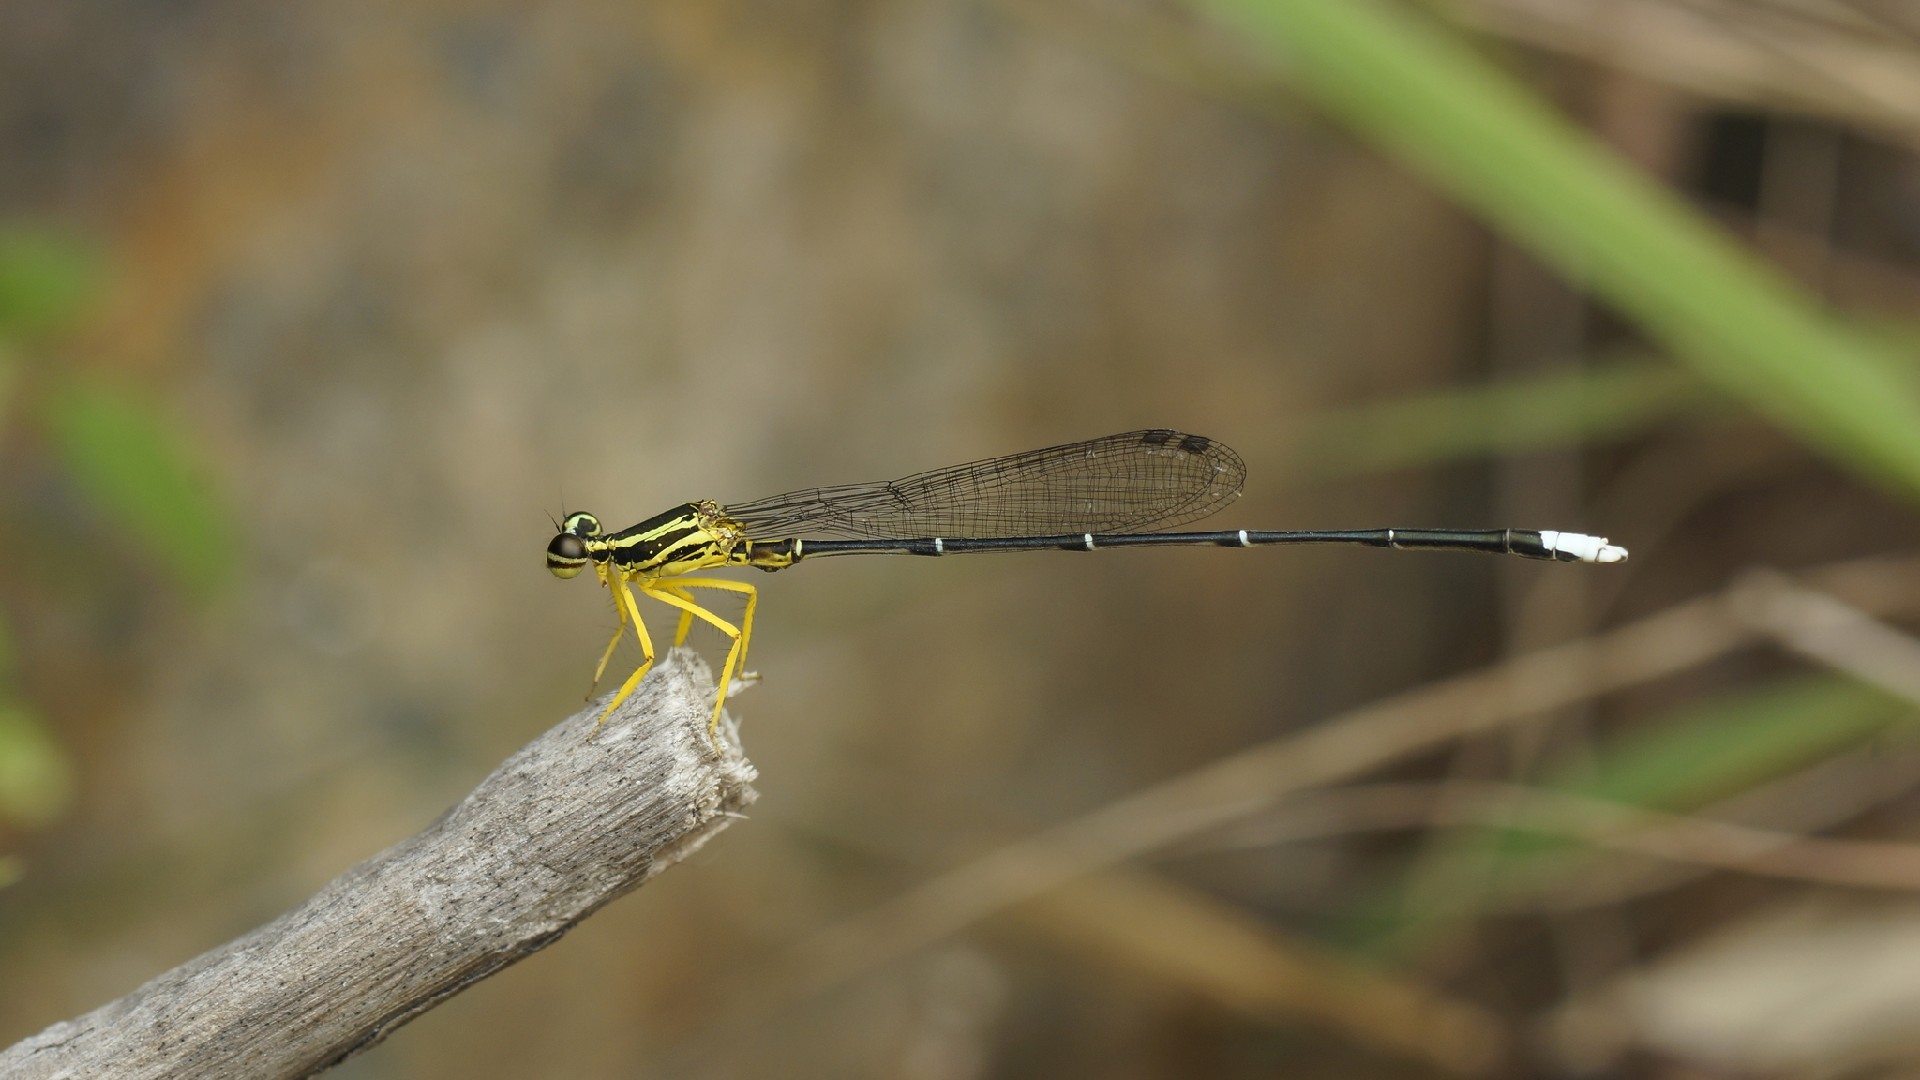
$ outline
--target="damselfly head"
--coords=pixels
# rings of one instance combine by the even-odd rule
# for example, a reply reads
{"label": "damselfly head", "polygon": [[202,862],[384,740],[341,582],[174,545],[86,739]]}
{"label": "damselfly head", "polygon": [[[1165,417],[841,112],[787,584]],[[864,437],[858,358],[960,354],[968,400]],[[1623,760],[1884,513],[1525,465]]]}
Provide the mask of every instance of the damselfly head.
{"label": "damselfly head", "polygon": [[591,514],[577,512],[568,515],[560,527],[560,531],[547,546],[546,561],[549,570],[556,578],[567,579],[578,575],[590,562],[589,551],[584,538],[599,536],[600,524]]}

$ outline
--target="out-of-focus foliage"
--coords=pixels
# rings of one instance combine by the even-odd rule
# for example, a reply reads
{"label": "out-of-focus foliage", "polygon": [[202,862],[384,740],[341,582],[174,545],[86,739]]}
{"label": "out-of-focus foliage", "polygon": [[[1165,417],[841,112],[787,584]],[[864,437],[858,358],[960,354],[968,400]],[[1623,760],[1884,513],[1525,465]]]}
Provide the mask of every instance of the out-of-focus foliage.
{"label": "out-of-focus foliage", "polygon": [[1450,462],[1624,439],[1668,422],[1726,416],[1728,408],[1686,371],[1666,364],[1621,362],[1394,399],[1318,414],[1303,426],[1293,458],[1306,473],[1325,475],[1441,465]]}
{"label": "out-of-focus foliage", "polygon": [[101,279],[101,264],[95,249],[64,232],[40,226],[15,223],[0,225],[0,340],[18,341],[54,335],[71,328],[97,296]]}
{"label": "out-of-focus foliage", "polygon": [[[1797,676],[1733,692],[1648,717],[1632,730],[1592,748],[1584,748],[1577,758],[1547,765],[1536,785],[1545,790],[1669,812],[1695,811],[1805,769],[1836,754],[1880,739],[1892,728],[1919,720],[1911,704],[1850,680],[1821,676]],[[1578,872],[1588,864],[1577,842],[1535,834],[1490,831],[1468,834],[1419,867],[1413,883],[1398,885],[1347,914],[1346,931],[1371,948],[1408,948],[1487,907],[1497,908],[1512,882],[1531,889]],[[1432,889],[1433,881],[1468,885],[1456,891]]]}
{"label": "out-of-focus foliage", "polygon": [[1539,99],[1484,60],[1395,6],[1364,0],[1348,3],[1205,0],[1204,4],[1269,52],[1288,82],[1481,215],[1483,219],[1616,307],[1706,379],[1845,465],[1920,497],[1920,382],[1884,342],[1848,329],[1688,207],[1546,108]]}
{"label": "out-of-focus foliage", "polygon": [[[57,522],[61,581],[0,575],[26,671],[0,670],[0,815],[22,846],[0,931],[0,966],[51,990],[0,1007],[14,1035],[93,1006],[252,924],[435,815],[523,740],[573,707],[614,616],[540,568],[544,510],[591,508],[620,526],[676,503],[886,475],[1148,424],[1182,425],[1236,446],[1252,480],[1217,528],[1516,525],[1608,532],[1634,559],[1603,568],[1351,550],[1121,552],[1090,559],[838,560],[765,577],[755,688],[732,702],[767,787],[752,820],[551,948],[342,1067],[342,1076],[632,1075],[677,1054],[716,1075],[1426,1075],[1418,1038],[1381,1038],[1364,971],[1580,1075],[1631,1075],[1634,1062],[1753,1074],[1623,1013],[1624,1053],[1570,1053],[1548,1033],[1567,998],[1629,985],[1705,943],[1702,927],[1849,890],[1606,844],[1605,809],[1714,818],[1810,846],[1912,835],[1913,707],[1846,679],[1716,606],[1745,567],[1869,567],[1851,592],[1897,640],[1920,613],[1909,564],[1920,441],[1908,358],[1920,272],[1914,94],[1829,113],[1856,70],[1864,87],[1920,85],[1920,51],[1883,4],[1633,0],[1638,15],[1719,19],[1704,36],[1649,35],[1612,0],[1064,0],[847,5],[279,6],[104,3],[0,13],[0,185],[28,215],[60,206],[98,246],[34,224],[0,246],[0,380],[24,548]],[[1157,787],[1235,771],[1292,731],[1362,764],[1300,797],[1327,813],[1311,841],[1221,850],[1179,811],[1119,838],[1131,867],[1063,889],[1106,918],[1053,928],[1017,909],[976,938],[977,907],[929,919],[921,956],[885,952],[888,905],[935,877],[976,898],[1020,892],[996,854],[1089,822]],[[1550,713],[1452,689],[1683,611],[1685,632],[1566,673]],[[1401,753],[1365,717],[1424,693],[1485,719]],[[1476,787],[1566,807],[1535,822],[1417,805]],[[202,431],[261,545],[247,554],[197,459]],[[1753,71],[1810,60],[1808,86],[1727,79],[1729,48]],[[1409,800],[1359,826],[1326,809],[1372,789]],[[68,771],[87,807],[57,833],[19,828],[57,814]],[[230,600],[186,635],[178,611],[226,583]],[[1517,40],[1487,28],[1558,17],[1575,33]],[[1833,969],[1787,960],[1767,977],[1784,994]],[[1581,907],[1580,887],[1620,869],[1623,899]],[[52,740],[22,689],[43,714],[98,725]],[[1647,88],[1628,69],[1684,73]]]}
{"label": "out-of-focus foliage", "polygon": [[55,819],[71,799],[73,779],[70,765],[38,717],[19,701],[0,702],[0,820],[24,827],[44,826]]}
{"label": "out-of-focus foliage", "polygon": [[[0,621],[0,822],[26,827],[42,826],[55,818],[70,799],[73,780],[70,764],[50,737],[38,715],[18,699],[13,688],[16,676],[14,648],[4,623]],[[0,887],[9,881],[8,866],[18,869],[17,864],[0,859]]]}
{"label": "out-of-focus foliage", "polygon": [[1729,798],[1838,753],[1878,739],[1896,726],[1916,720],[1911,704],[1864,684],[1824,675],[1799,675],[1758,685],[1649,716],[1629,730],[1595,747],[1591,759],[1564,764],[1541,778],[1544,786],[1580,795],[1672,811],[1694,810],[1717,800]]}
{"label": "out-of-focus foliage", "polygon": [[[84,325],[105,287],[104,261],[95,248],[66,232],[44,226],[14,224],[0,229],[0,364],[6,387],[0,419],[11,423],[32,416],[56,466],[80,494],[93,526],[58,530],[75,561],[109,567],[148,556],[192,594],[205,595],[228,577],[237,541],[176,427],[153,398],[98,376],[79,376],[60,363],[58,338]],[[50,823],[65,809],[73,793],[72,767],[48,729],[44,717],[21,697],[13,648],[0,648],[0,822],[28,828]],[[43,528],[28,533],[43,539],[53,533]]]}
{"label": "out-of-focus foliage", "polygon": [[211,591],[229,577],[238,544],[221,505],[183,443],[176,425],[161,413],[152,397],[92,378],[61,378],[40,404],[41,416],[59,460],[104,523],[110,524],[117,539],[132,540],[134,554],[149,553],[181,584],[198,593]]}

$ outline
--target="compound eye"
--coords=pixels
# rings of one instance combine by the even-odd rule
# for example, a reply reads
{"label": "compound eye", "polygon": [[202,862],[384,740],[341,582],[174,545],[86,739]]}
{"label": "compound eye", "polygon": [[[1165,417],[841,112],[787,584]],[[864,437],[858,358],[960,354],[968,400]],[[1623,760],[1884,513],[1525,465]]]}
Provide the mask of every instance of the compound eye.
{"label": "compound eye", "polygon": [[593,515],[582,512],[575,512],[566,517],[561,526],[563,532],[583,537],[591,537],[600,535],[601,529],[600,523]]}
{"label": "compound eye", "polygon": [[547,568],[557,578],[568,579],[578,575],[590,562],[587,548],[581,537],[571,532],[562,532],[554,537],[548,546],[546,553]]}

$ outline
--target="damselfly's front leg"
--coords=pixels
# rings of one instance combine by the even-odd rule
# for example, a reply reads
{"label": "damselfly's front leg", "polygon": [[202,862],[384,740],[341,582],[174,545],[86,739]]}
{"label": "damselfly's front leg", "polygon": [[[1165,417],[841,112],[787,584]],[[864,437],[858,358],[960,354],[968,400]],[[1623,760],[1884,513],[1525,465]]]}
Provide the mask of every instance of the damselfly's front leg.
{"label": "damselfly's front leg", "polygon": [[[632,622],[644,656],[643,662],[626,680],[596,721],[596,729],[605,723],[608,716],[630,695],[653,665],[655,656],[651,640],[632,593],[623,577],[616,571],[609,585],[614,594],[616,605],[624,605],[624,616]],[[640,584],[643,591],[647,591],[647,583],[643,580]]]}
{"label": "damselfly's front leg", "polygon": [[604,673],[614,651],[626,630],[628,619],[626,607],[615,593],[619,581],[617,571],[610,571],[604,566],[597,566],[603,587],[607,588],[618,618],[618,624],[597,666],[586,698],[590,699]]}

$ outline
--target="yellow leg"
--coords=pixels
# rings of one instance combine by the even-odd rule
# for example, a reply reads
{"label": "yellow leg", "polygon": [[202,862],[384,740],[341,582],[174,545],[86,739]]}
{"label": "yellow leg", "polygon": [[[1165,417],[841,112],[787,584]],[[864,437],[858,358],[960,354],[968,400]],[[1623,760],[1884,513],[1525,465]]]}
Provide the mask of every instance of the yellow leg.
{"label": "yellow leg", "polygon": [[758,676],[750,675],[745,669],[758,596],[757,588],[752,585],[727,579],[687,578],[675,579],[674,584],[677,590],[700,588],[744,594],[747,599],[740,623],[740,633],[724,667],[719,687],[719,697],[709,731],[717,730],[718,718],[732,680],[738,678],[750,681]]}
{"label": "yellow leg", "polygon": [[[703,588],[737,593],[746,595],[746,606],[740,623],[739,662],[744,666],[749,647],[752,627],[757,604],[757,587],[750,584],[724,579],[696,578],[681,577],[672,582],[674,589]],[[686,599],[693,599],[681,592]]]}
{"label": "yellow leg", "polygon": [[[606,719],[633,691],[654,663],[655,655],[651,641],[633,595],[623,579],[616,579],[610,585],[617,604],[625,604],[625,616],[631,620],[640,643],[644,658],[643,662],[627,679],[596,721],[596,728],[605,723]],[[647,591],[647,584],[642,580],[641,585],[642,591]]]}
{"label": "yellow leg", "polygon": [[[653,588],[654,592],[667,591],[696,607],[700,604],[687,589],[692,588],[704,588],[741,593],[747,596],[746,607],[740,626],[740,665],[745,664],[757,601],[757,588],[751,585],[722,579],[678,578],[669,583],[663,581]],[[691,611],[683,609],[681,617],[682,630],[675,643],[677,647],[684,642],[685,628],[693,620]]]}
{"label": "yellow leg", "polygon": [[590,699],[604,673],[614,651],[626,630],[628,620],[626,607],[613,592],[614,586],[608,571],[602,566],[598,566],[603,586],[608,588],[618,619],[618,625],[597,666],[587,696]]}
{"label": "yellow leg", "polygon": [[610,640],[596,669],[586,698],[591,698],[618,643],[626,632],[624,613],[621,623]]}
{"label": "yellow leg", "polygon": [[[709,579],[689,579],[681,578],[668,585],[649,587],[647,583],[642,584],[643,591],[661,602],[681,609],[683,613],[703,619],[733,640],[719,680],[716,701],[709,725],[710,738],[718,749],[717,726],[733,673],[742,653],[743,631],[685,596],[685,587],[705,587]],[[737,584],[730,582],[719,582],[729,587]],[[752,586],[739,586],[750,591]]]}

